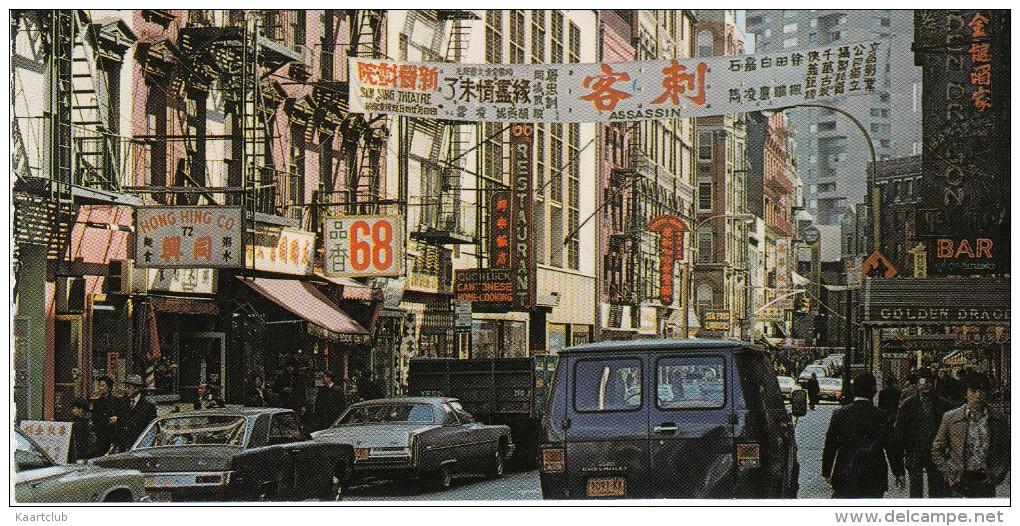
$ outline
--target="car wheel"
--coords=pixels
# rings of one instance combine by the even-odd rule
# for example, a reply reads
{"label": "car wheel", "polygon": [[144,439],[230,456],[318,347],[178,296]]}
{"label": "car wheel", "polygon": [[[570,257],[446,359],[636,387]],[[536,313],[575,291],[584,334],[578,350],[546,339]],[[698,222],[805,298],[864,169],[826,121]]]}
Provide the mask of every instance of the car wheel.
{"label": "car wheel", "polygon": [[489,478],[500,478],[504,475],[505,467],[505,446],[501,440],[497,445],[492,465],[489,472]]}

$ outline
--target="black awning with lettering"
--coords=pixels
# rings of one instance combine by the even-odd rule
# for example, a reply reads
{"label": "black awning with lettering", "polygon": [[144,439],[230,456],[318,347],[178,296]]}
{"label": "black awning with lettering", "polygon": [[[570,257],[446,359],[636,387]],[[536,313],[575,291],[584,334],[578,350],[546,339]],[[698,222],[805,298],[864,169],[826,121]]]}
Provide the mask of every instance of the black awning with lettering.
{"label": "black awning with lettering", "polygon": [[1010,321],[1010,278],[973,278],[881,279],[869,278],[864,280],[862,300],[864,304],[863,323],[871,325],[900,326],[921,325],[944,325],[965,324],[969,325],[996,324],[1008,325]]}

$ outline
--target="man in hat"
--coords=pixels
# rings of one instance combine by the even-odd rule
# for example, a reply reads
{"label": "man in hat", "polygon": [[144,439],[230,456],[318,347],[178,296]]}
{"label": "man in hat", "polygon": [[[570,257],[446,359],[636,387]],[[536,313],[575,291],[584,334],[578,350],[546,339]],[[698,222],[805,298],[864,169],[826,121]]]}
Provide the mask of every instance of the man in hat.
{"label": "man in hat", "polygon": [[984,373],[971,372],[962,379],[966,389],[966,404],[944,414],[933,443],[931,455],[934,463],[942,471],[953,497],[994,498],[996,488],[1004,479],[1010,468],[1010,427],[1004,416],[992,410],[985,400],[992,381]]}
{"label": "man in hat", "polygon": [[895,424],[895,433],[909,478],[910,498],[924,498],[925,476],[927,476],[928,498],[941,498],[949,496],[941,474],[932,461],[931,454],[932,444],[944,413],[953,407],[949,401],[939,396],[935,391],[935,376],[930,369],[924,368],[914,373],[915,393],[904,400],[896,415]]}
{"label": "man in hat", "polygon": [[114,447],[116,451],[121,452],[128,451],[138,437],[157,415],[155,405],[143,396],[144,383],[140,375],[130,374],[124,379],[124,396],[120,404],[120,410],[114,421]]}
{"label": "man in hat", "polygon": [[832,415],[825,439],[822,457],[822,473],[833,489],[832,498],[881,498],[888,487],[888,466],[892,468],[898,487],[902,487],[904,471],[901,458],[896,453],[894,445],[890,439],[891,424],[885,411],[874,406],[872,401],[877,391],[877,383],[873,374],[865,372],[854,378],[851,388],[854,398],[852,404],[836,409]]}
{"label": "man in hat", "polygon": [[346,400],[343,387],[335,383],[335,374],[328,370],[323,371],[323,379],[324,385],[319,387],[313,407],[314,429],[318,430],[330,427],[342,413],[346,407]]}

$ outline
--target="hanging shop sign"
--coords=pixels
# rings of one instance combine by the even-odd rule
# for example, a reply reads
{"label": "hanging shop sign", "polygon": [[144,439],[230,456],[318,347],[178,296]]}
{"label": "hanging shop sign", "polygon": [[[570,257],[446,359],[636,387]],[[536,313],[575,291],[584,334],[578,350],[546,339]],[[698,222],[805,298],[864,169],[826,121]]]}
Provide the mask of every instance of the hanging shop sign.
{"label": "hanging shop sign", "polygon": [[148,290],[153,291],[197,293],[212,294],[216,292],[216,271],[212,269],[194,269],[163,268],[159,269],[148,269]]}
{"label": "hanging shop sign", "polygon": [[403,274],[404,248],[403,240],[404,228],[403,219],[397,216],[338,216],[326,218],[324,232],[325,265],[324,274],[331,277],[343,276],[354,277],[385,276],[398,276]]}
{"label": "hanging shop sign", "polygon": [[[778,294],[787,294],[792,288],[792,284],[790,274],[791,238],[780,238],[776,240],[776,288]],[[779,300],[773,304],[774,308],[781,310],[792,310],[794,307],[794,298],[791,296]]]}
{"label": "hanging shop sign", "polygon": [[247,248],[247,266],[256,270],[297,275],[309,275],[313,273],[312,267],[315,245],[315,233],[291,228],[268,225],[257,225],[253,237],[253,241]]}
{"label": "hanging shop sign", "polygon": [[614,63],[558,64],[513,64],[408,63],[353,57],[349,59],[351,85],[350,111],[361,113],[389,113],[416,117],[493,122],[600,122],[702,117],[779,108],[805,102],[818,102],[848,95],[870,93],[882,86],[889,52],[888,40],[871,41],[780,53]]}
{"label": "hanging shop sign", "polygon": [[241,209],[237,207],[205,206],[183,207],[140,207],[136,209],[135,226],[135,266],[142,268],[236,268],[242,265],[241,253],[243,224]]}
{"label": "hanging shop sign", "polygon": [[489,268],[498,269],[511,269],[512,235],[512,219],[511,204],[513,200],[512,192],[508,190],[491,191],[489,205],[489,218],[488,222],[489,234]]}
{"label": "hanging shop sign", "polygon": [[703,329],[713,331],[728,331],[731,327],[732,319],[730,311],[725,309],[711,309],[704,311],[702,325]]}
{"label": "hanging shop sign", "polygon": [[926,276],[1006,275],[1010,266],[1010,99],[1010,11],[982,9],[978,10],[915,10],[914,61],[923,67],[922,115],[923,151],[939,154],[922,156],[921,204],[917,212],[916,239],[925,243]]}
{"label": "hanging shop sign", "polygon": [[515,305],[520,303],[517,298],[516,279],[516,273],[511,270],[481,268],[479,269],[459,269],[455,271],[454,293],[457,300],[470,302],[472,310],[478,312],[505,312],[509,310]]}
{"label": "hanging shop sign", "polygon": [[674,289],[673,285],[675,262],[684,260],[684,233],[690,230],[687,224],[681,219],[672,215],[660,215],[648,221],[647,230],[659,233],[659,259],[660,293],[659,300],[662,306],[668,306],[674,304]]}
{"label": "hanging shop sign", "polygon": [[533,178],[534,124],[514,124],[511,128],[509,144],[510,150],[510,166],[512,186],[511,229],[511,270],[515,273],[514,280],[515,301],[513,310],[526,311],[533,307],[535,299],[536,270],[534,256],[533,211],[532,182]]}

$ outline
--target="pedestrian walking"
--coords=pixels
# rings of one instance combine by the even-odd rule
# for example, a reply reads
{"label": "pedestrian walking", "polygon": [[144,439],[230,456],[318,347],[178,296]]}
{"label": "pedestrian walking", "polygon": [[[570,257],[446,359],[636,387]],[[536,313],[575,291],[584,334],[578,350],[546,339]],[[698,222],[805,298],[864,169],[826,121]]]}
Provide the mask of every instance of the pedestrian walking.
{"label": "pedestrian walking", "polygon": [[70,444],[67,461],[71,463],[97,456],[102,453],[96,453],[96,436],[93,425],[89,401],[83,398],[77,398],[73,401],[71,410],[72,422]]}
{"label": "pedestrian walking", "polygon": [[971,372],[962,379],[966,390],[966,403],[960,407],[945,413],[933,442],[931,454],[933,462],[939,468],[951,490],[951,496],[960,497],[995,498],[995,489],[1004,479],[1010,468],[1010,431],[1007,419],[987,405],[986,398],[991,381],[984,373]]}
{"label": "pedestrian walking", "polygon": [[932,445],[942,419],[942,415],[951,408],[950,402],[939,396],[935,391],[934,374],[928,369],[922,369],[915,373],[916,393],[905,399],[899,408],[895,420],[895,435],[908,477],[910,498],[925,498],[925,478],[927,478],[928,498],[943,498],[949,496],[943,476],[932,460]]}
{"label": "pedestrian walking", "polygon": [[815,406],[818,402],[820,394],[820,387],[816,373],[812,373],[810,379],[804,384],[808,395],[809,406],[811,410],[815,410]]}
{"label": "pedestrian walking", "polygon": [[891,375],[885,375],[883,382],[883,388],[878,394],[878,407],[886,411],[889,416],[894,419],[898,408],[901,395],[901,391],[898,387],[896,378]]}
{"label": "pedestrian walking", "polygon": [[881,498],[888,488],[888,472],[892,469],[898,487],[902,487],[904,481],[902,459],[896,452],[892,442],[888,416],[884,411],[874,406],[872,401],[877,389],[875,377],[867,372],[858,375],[852,382],[853,402],[849,405],[836,409],[832,415],[825,439],[822,457],[822,474],[833,489],[832,498]]}
{"label": "pedestrian walking", "polygon": [[110,450],[113,443],[114,431],[114,425],[120,401],[113,394],[113,380],[108,376],[101,376],[97,382],[97,397],[92,400],[91,411],[92,426],[96,436],[95,448],[98,454],[103,454]]}
{"label": "pedestrian walking", "polygon": [[144,397],[144,383],[140,375],[135,374],[129,374],[124,381],[125,396],[120,403],[120,409],[114,419],[114,447],[119,453],[129,450],[139,436],[157,415],[155,405]]}
{"label": "pedestrian walking", "polygon": [[324,385],[318,388],[314,404],[312,418],[314,431],[327,428],[331,426],[345,409],[346,405],[345,393],[342,387],[335,383],[334,373],[327,370],[323,372]]}
{"label": "pedestrian walking", "polygon": [[[911,370],[907,376],[907,385],[902,389],[900,397],[900,406],[913,397],[919,395],[919,389],[918,385],[919,379],[919,372],[916,370]],[[934,377],[930,369],[925,368],[931,380],[927,381],[932,389],[934,386]]]}

